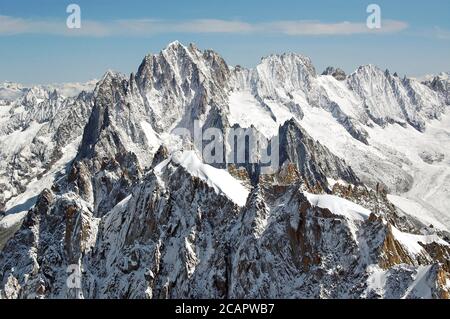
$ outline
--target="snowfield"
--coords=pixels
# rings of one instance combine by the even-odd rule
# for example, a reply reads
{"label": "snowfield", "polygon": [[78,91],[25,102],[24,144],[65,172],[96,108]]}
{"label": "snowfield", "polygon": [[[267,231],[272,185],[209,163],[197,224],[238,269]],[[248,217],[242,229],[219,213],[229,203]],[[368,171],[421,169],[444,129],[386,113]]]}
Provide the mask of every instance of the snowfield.
{"label": "snowfield", "polygon": [[269,138],[277,134],[279,126],[284,123],[278,123],[273,119],[273,115],[266,109],[265,110],[250,92],[245,91],[243,92],[235,92],[231,94],[229,103],[230,113],[229,119],[231,125],[238,123],[243,128],[248,128],[253,125],[263,134],[268,138]]}

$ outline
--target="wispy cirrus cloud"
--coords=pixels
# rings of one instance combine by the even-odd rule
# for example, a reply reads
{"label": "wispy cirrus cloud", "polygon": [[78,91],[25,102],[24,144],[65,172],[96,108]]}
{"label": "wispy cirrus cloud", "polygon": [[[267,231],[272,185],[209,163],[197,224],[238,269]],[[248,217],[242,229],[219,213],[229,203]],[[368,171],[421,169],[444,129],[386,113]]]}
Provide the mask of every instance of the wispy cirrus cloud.
{"label": "wispy cirrus cloud", "polygon": [[35,19],[26,19],[0,15],[0,36],[9,36],[23,34],[42,34],[68,36],[89,36],[98,37],[111,35],[112,28],[106,24],[93,21],[84,21],[84,26],[79,29],[69,29],[64,20],[46,19],[39,20]]}
{"label": "wispy cirrus cloud", "polygon": [[344,21],[345,22],[331,23],[323,23],[316,21],[281,21],[270,23],[265,25],[265,29],[271,29],[278,33],[294,36],[309,35],[342,35],[363,34],[386,33],[394,33],[402,31],[408,28],[408,24],[405,22],[393,20],[384,20],[380,29],[369,29],[365,23],[356,23]]}
{"label": "wispy cirrus cloud", "polygon": [[0,16],[0,36],[24,34],[42,34],[66,36],[102,37],[119,36],[149,36],[168,33],[219,33],[242,34],[278,34],[292,36],[305,36],[371,34],[383,34],[400,32],[408,28],[408,24],[402,21],[392,20],[383,20],[381,29],[369,29],[365,23],[347,22],[327,23],[319,21],[296,20],[298,21],[285,20],[256,23],[252,23],[236,20],[204,19],[198,19],[179,21],[175,21],[155,19],[138,19],[103,21],[82,20],[82,27],[78,29],[68,29],[64,20],[42,19],[26,19],[7,16]]}

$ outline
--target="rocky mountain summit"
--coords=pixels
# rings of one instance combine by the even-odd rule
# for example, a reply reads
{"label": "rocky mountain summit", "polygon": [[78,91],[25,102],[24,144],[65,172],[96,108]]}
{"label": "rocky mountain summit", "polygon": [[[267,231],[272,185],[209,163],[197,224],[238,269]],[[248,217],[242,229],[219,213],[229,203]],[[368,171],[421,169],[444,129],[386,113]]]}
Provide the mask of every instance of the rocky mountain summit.
{"label": "rocky mountain summit", "polygon": [[309,58],[293,53],[264,57],[256,68],[230,67],[216,52],[174,42],[158,54],[146,56],[135,73],[128,76],[109,70],[93,89],[68,98],[56,90],[32,89],[23,94],[14,94],[21,86],[8,84],[8,100],[0,102],[0,211],[0,298],[449,298],[450,286],[450,193],[450,146],[448,86],[442,77],[423,83],[367,65],[346,76],[342,70],[329,68],[320,76]]}
{"label": "rocky mountain summit", "polygon": [[343,81],[346,80],[346,76],[345,71],[339,68],[329,67],[328,66],[322,74],[323,75],[332,75],[335,79],[339,81]]}

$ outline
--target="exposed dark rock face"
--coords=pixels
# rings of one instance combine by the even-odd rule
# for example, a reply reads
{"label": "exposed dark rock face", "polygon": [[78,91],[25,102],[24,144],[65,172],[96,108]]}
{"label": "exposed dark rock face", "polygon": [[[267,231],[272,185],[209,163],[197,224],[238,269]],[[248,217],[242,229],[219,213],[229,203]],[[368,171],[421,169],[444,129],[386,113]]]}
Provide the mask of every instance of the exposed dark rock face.
{"label": "exposed dark rock face", "polygon": [[295,164],[298,171],[303,178],[311,185],[319,184],[324,190],[328,190],[327,176],[337,180],[340,179],[348,182],[352,184],[358,184],[359,180],[350,167],[346,165],[344,161],[335,156],[325,147],[318,142],[313,140],[296,121],[292,119],[284,124],[280,129],[280,163],[288,162]]}
{"label": "exposed dark rock face", "polygon": [[[241,209],[224,196],[219,196],[201,180],[192,176],[181,167],[170,163],[159,173],[151,172],[144,177],[141,184],[135,186],[128,197],[101,219],[96,219],[85,202],[75,197],[54,195],[46,190],[40,197],[36,206],[28,215],[19,231],[3,250],[0,272],[3,282],[3,298],[24,297],[54,298],[74,296],[74,290],[66,288],[66,266],[72,264],[79,265],[83,271],[81,295],[86,298],[225,298],[290,297],[301,298],[333,298],[375,296],[367,278],[369,265],[377,265],[389,273],[388,278],[399,278],[405,274],[414,275],[420,265],[428,265],[432,257],[425,252],[416,256],[411,254],[393,234],[391,225],[385,218],[398,218],[393,215],[372,214],[366,221],[352,220],[326,209],[312,205],[302,191],[302,183],[276,190],[274,185],[256,187],[250,195],[245,206]],[[432,285],[430,289],[436,298],[445,296],[448,292],[442,282],[448,275],[445,268],[430,269],[427,274]],[[429,252],[448,262],[449,247],[441,244],[426,247]],[[411,282],[407,280],[402,285],[388,289],[389,296],[400,297],[407,293],[414,298],[414,292],[406,292]],[[369,207],[375,199],[355,189],[346,195],[352,199],[359,192],[359,200],[366,200]],[[28,274],[26,282],[21,274]]]}
{"label": "exposed dark rock face", "polygon": [[339,68],[335,68],[330,66],[331,67],[327,67],[325,71],[321,74],[324,75],[332,75],[336,80],[340,81],[344,81],[346,78],[346,72]]}
{"label": "exposed dark rock face", "polygon": [[440,94],[445,100],[447,105],[450,105],[450,80],[449,75],[450,73],[444,73],[434,77],[432,80],[426,81],[423,83],[432,89]]}

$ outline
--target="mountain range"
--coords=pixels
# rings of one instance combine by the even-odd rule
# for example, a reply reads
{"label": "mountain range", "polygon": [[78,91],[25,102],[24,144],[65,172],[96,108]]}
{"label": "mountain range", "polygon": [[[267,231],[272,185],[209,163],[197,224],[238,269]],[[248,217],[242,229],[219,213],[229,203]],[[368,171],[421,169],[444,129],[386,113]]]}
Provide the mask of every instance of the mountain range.
{"label": "mountain range", "polygon": [[[348,75],[336,66],[319,73],[307,56],[291,53],[266,56],[254,69],[228,65],[218,53],[174,41],[158,54],[148,54],[134,73],[128,76],[109,70],[100,80],[77,84],[26,87],[10,82],[0,85],[0,298],[450,298],[450,99],[449,72],[420,79],[404,77],[372,65],[361,66]],[[235,146],[234,131],[242,129],[254,140],[254,149],[244,151],[243,161],[228,160],[228,155],[249,143]],[[204,159],[211,129],[220,132],[223,148],[214,150],[214,156],[223,154],[224,161],[209,162]],[[276,153],[279,166],[269,169],[249,159]],[[197,124],[201,125],[201,147],[195,137]],[[76,272],[80,281],[74,286],[67,281]],[[175,133],[182,129],[192,134],[184,136]]]}

